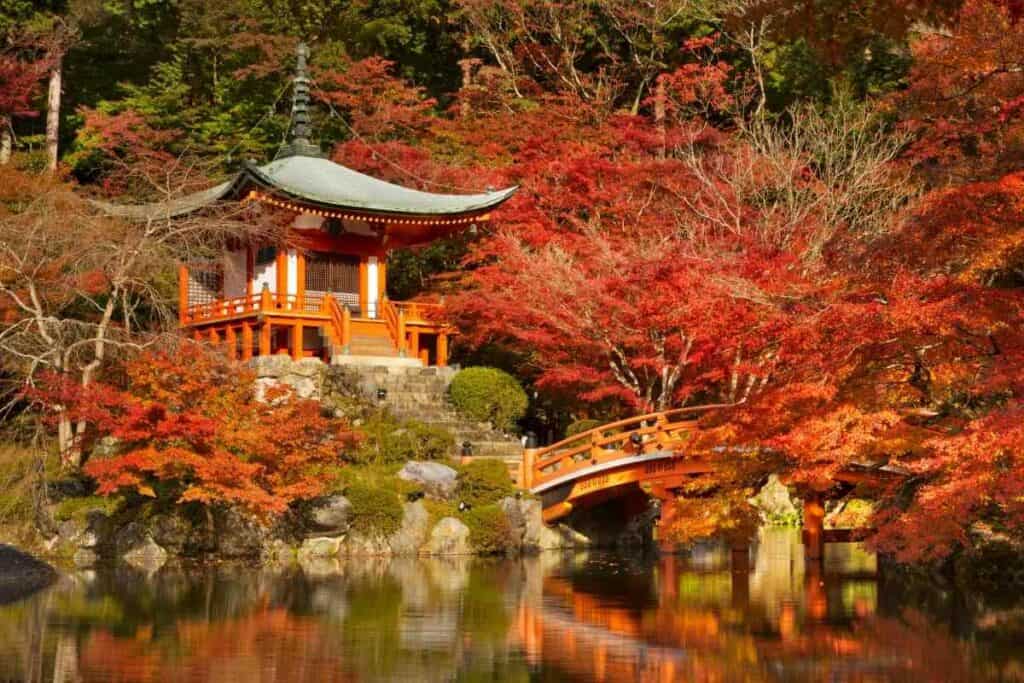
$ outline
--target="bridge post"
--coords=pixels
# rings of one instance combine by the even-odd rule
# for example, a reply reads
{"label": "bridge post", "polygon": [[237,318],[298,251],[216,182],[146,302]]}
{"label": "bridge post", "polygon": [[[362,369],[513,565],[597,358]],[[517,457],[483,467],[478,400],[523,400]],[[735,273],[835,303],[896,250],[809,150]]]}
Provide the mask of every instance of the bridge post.
{"label": "bridge post", "polygon": [[520,487],[524,489],[531,489],[533,485],[533,472],[536,460],[537,452],[541,449],[533,448],[525,448],[520,465],[521,469],[520,476]]}
{"label": "bridge post", "polygon": [[805,549],[805,557],[810,561],[821,562],[824,557],[824,507],[821,495],[816,492],[809,492],[804,496],[803,542]]}

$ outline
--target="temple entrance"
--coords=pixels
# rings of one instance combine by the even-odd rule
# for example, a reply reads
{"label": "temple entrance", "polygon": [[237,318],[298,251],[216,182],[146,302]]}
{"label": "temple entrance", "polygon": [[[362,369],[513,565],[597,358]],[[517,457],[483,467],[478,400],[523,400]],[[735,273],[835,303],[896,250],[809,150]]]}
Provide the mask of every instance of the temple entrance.
{"label": "temple entrance", "polygon": [[360,309],[360,260],[358,256],[333,253],[310,252],[306,255],[305,288],[307,294],[317,296],[328,293],[332,294],[339,304],[348,306],[355,316],[361,316],[365,314]]}

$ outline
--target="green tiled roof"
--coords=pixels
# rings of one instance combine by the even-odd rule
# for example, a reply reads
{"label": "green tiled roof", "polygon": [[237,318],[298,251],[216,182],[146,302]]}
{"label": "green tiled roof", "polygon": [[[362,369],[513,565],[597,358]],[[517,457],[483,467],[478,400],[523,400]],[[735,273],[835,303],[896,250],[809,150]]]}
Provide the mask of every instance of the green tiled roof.
{"label": "green tiled roof", "polygon": [[325,206],[391,213],[429,215],[447,215],[467,213],[493,208],[507,199],[517,190],[513,187],[499,191],[465,195],[437,194],[410,189],[368,176],[326,159],[307,156],[288,156],[261,166],[247,169],[260,183],[296,198]]}
{"label": "green tiled roof", "polygon": [[517,187],[475,194],[438,194],[410,189],[374,178],[323,158],[294,154],[260,166],[248,164],[231,180],[204,191],[168,202],[144,205],[120,205],[96,202],[98,206],[110,214],[140,219],[173,217],[186,214],[218,201],[240,197],[253,187],[325,208],[403,215],[448,216],[486,211],[498,206],[513,195]]}

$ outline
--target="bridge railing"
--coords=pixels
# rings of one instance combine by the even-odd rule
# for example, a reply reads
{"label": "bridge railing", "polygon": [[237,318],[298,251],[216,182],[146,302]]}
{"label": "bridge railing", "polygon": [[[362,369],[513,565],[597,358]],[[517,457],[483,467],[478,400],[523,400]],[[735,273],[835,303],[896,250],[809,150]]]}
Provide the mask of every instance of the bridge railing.
{"label": "bridge railing", "polygon": [[541,449],[527,450],[523,462],[522,482],[525,488],[534,488],[584,469],[630,456],[672,449],[687,439],[698,414],[729,406],[720,404],[676,409],[646,414],[606,424],[573,436]]}

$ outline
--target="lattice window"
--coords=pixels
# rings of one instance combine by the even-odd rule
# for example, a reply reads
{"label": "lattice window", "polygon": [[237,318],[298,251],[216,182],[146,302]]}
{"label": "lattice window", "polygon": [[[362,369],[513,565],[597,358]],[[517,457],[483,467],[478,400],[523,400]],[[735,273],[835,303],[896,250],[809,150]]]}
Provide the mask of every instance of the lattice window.
{"label": "lattice window", "polygon": [[190,266],[189,271],[188,294],[188,302],[189,306],[210,303],[222,297],[223,286],[223,272],[219,264],[199,264]]}
{"label": "lattice window", "polygon": [[359,294],[359,258],[345,255],[318,253],[314,252],[307,255],[306,272],[306,291]]}

